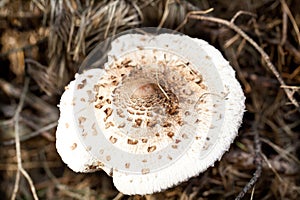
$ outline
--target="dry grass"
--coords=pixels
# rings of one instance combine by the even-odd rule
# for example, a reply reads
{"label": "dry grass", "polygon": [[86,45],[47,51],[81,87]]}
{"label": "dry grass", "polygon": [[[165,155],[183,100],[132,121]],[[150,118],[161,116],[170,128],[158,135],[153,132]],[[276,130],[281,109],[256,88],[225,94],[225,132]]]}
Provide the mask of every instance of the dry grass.
{"label": "dry grass", "polygon": [[[85,1],[67,0],[62,5],[49,0],[16,0],[10,1],[0,0],[0,147],[0,196],[6,200],[12,196],[17,173],[22,172],[22,168],[29,174],[33,182],[37,195],[41,199],[178,199],[182,200],[193,199],[235,199],[252,177],[256,178],[255,186],[250,188],[244,199],[300,199],[300,173],[299,149],[300,115],[295,103],[299,102],[300,70],[300,6],[296,1],[288,0],[237,1],[179,0],[150,1],[142,0],[129,1],[123,0]],[[179,30],[191,36],[205,39],[220,50],[236,70],[238,78],[242,84],[247,97],[247,111],[238,137],[230,150],[216,166],[180,185],[160,193],[146,196],[126,196],[119,194],[112,184],[112,180],[103,172],[88,174],[76,174],[68,169],[61,161],[55,149],[55,128],[58,117],[57,103],[65,85],[74,75],[79,65],[95,45],[109,36],[134,27],[149,26],[157,26],[176,29],[182,22],[186,22]],[[233,20],[236,26],[240,28],[265,52],[278,74],[274,76],[274,72],[259,51],[255,48],[239,33],[217,22],[205,20],[205,17],[216,17],[222,20],[230,20],[241,10],[247,11]],[[31,187],[21,173],[16,199],[33,199]],[[186,17],[189,11],[205,10],[215,8],[209,14]],[[15,136],[19,136],[22,162],[14,144],[19,143]],[[293,105],[285,91],[289,91],[295,101]],[[26,92],[22,88],[29,77],[30,81]],[[279,82],[278,75],[286,85]],[[254,176],[254,171],[262,173]]]}

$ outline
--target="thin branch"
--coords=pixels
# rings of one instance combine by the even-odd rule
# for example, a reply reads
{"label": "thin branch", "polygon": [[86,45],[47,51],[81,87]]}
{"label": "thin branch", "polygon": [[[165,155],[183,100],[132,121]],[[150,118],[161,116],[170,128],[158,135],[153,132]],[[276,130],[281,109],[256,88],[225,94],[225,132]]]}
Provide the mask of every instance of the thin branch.
{"label": "thin branch", "polygon": [[117,194],[118,195],[114,197],[113,200],[119,200],[123,198],[124,196],[124,194],[120,192]]}
{"label": "thin branch", "polygon": [[282,21],[282,37],[280,43],[280,45],[284,45],[286,41],[287,37],[287,28],[288,30],[287,21],[287,13],[285,12],[283,12]]}
{"label": "thin branch", "polygon": [[[42,99],[33,94],[34,93],[27,92],[27,93],[24,100],[28,105],[35,109],[39,112],[43,113],[43,114],[47,115],[49,121],[54,121],[58,119],[58,109],[52,105],[48,103]],[[17,87],[16,87],[7,81],[3,79],[0,78],[0,89],[5,92],[8,96],[11,96],[17,99],[21,96],[22,91]]]}
{"label": "thin branch", "polygon": [[38,198],[33,182],[29,175],[23,167],[22,165],[21,148],[20,143],[19,126],[19,122],[20,114],[24,104],[26,95],[28,88],[29,84],[29,80],[27,77],[25,80],[24,86],[20,99],[19,103],[14,116],[13,118],[15,125],[14,123],[15,135],[15,144],[16,148],[17,164],[18,168],[16,176],[16,181],[15,181],[13,193],[11,198],[12,200],[16,199],[16,196],[19,189],[20,175],[20,171],[27,180],[30,186],[34,199],[37,200]]}
{"label": "thin branch", "polygon": [[19,187],[20,177],[20,171],[18,170],[16,171],[16,175],[15,182],[13,192],[11,198],[11,200],[12,200],[16,199],[16,195],[18,191]]}
{"label": "thin branch", "polygon": [[283,10],[288,16],[289,17],[295,32],[297,37],[298,43],[299,45],[300,43],[300,33],[297,23],[290,10],[285,0],[280,0],[280,1],[282,5]]}
{"label": "thin branch", "polygon": [[168,100],[170,100],[169,96],[167,94],[164,90],[159,83],[157,70],[156,72],[156,77],[157,85],[162,92]]}
{"label": "thin branch", "polygon": [[[242,190],[235,199],[236,200],[241,200],[248,191],[252,188],[254,188],[256,183],[260,177],[262,172],[262,166],[261,147],[261,143],[258,131],[257,122],[261,120],[257,119],[254,123],[253,127],[254,135],[254,143],[255,159],[254,161],[256,166],[256,170],[249,182],[246,184]],[[253,195],[254,194],[250,195],[253,196]]]}
{"label": "thin branch", "polygon": [[59,189],[63,193],[70,197],[72,197],[72,199],[80,199],[78,200],[84,199],[82,195],[72,191],[69,187],[60,183],[58,179],[54,176],[49,167],[46,161],[45,151],[40,152],[41,160],[43,160],[43,168],[45,171],[47,175],[51,180],[57,189]]}
{"label": "thin branch", "polygon": [[113,19],[113,18],[115,15],[117,4],[117,2],[114,2],[110,5],[113,5],[109,7],[110,15],[106,29],[104,35],[105,40],[108,36],[109,30],[110,30]]}
{"label": "thin branch", "polygon": [[238,11],[232,18],[230,21],[230,23],[234,23],[237,18],[242,15],[249,15],[253,17],[257,17],[255,16],[257,15],[251,12],[245,11]]}
{"label": "thin branch", "polygon": [[[22,142],[37,136],[42,133],[47,131],[57,126],[57,121],[56,121],[54,122],[53,122],[35,131],[28,134],[24,135],[20,137],[20,142]],[[15,140],[11,139],[13,140],[3,141],[5,142],[0,142],[0,144],[6,146],[15,144]]]}
{"label": "thin branch", "polygon": [[160,22],[158,26],[159,28],[163,28],[162,27],[164,24],[169,14],[169,4],[170,4],[169,0],[167,0],[165,4],[165,8],[163,14],[163,15]]}
{"label": "thin branch", "polygon": [[[298,108],[299,108],[299,104],[298,103],[293,96],[294,93],[290,89],[285,86],[287,86],[284,81],[275,67],[272,63],[270,58],[266,52],[251,38],[240,28],[233,23],[230,22],[230,21],[219,18],[214,17],[204,16],[202,15],[203,11],[192,11],[187,14],[187,15],[184,21],[180,25],[177,29],[182,28],[189,18],[192,19],[200,20],[204,21],[208,21],[224,25],[228,27],[236,32],[253,46],[261,55],[264,61],[266,62],[267,66],[271,71],[277,79],[281,85],[287,96],[292,103],[292,104]],[[201,15],[198,14],[200,13]]]}
{"label": "thin branch", "polygon": [[196,10],[198,11],[191,11],[188,13],[187,14],[185,18],[181,24],[175,29],[175,31],[179,31],[188,21],[189,17],[192,15],[201,15],[209,13],[213,11],[215,9],[211,8],[203,11]]}

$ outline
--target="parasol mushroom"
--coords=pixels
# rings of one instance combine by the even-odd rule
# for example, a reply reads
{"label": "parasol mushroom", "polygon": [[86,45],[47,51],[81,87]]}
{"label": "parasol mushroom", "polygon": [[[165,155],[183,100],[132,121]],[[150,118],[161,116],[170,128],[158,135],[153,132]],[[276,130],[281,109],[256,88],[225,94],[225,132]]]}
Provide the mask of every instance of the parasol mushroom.
{"label": "parasol mushroom", "polygon": [[92,52],[82,67],[81,73],[76,75],[75,79],[67,86],[60,103],[60,117],[56,135],[57,139],[57,150],[64,162],[75,172],[91,172],[102,169],[113,178],[114,184],[118,190],[125,194],[151,194],[173,186],[199,174],[215,163],[226,152],[237,135],[244,111],[244,104],[245,98],[240,85],[235,77],[235,72],[219,51],[204,41],[166,30],[155,35],[152,29],[138,29],[137,31],[123,34],[109,41],[106,52],[103,45]]}

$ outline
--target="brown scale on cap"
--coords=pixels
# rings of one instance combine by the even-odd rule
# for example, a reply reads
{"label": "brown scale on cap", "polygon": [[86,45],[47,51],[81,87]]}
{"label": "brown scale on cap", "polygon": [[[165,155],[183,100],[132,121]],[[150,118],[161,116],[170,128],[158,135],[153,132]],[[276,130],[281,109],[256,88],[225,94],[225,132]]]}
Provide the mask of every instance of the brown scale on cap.
{"label": "brown scale on cap", "polygon": [[142,140],[143,143],[147,143],[148,141],[148,139],[144,138]]}
{"label": "brown scale on cap", "polygon": [[105,123],[107,119],[112,115],[113,109],[109,108],[106,108],[104,111],[104,112],[106,115],[105,119],[104,117],[104,121]]}
{"label": "brown scale on cap", "polygon": [[108,122],[106,123],[105,124],[105,129],[107,129],[115,125],[114,124],[113,122]]}
{"label": "brown scale on cap", "polygon": [[155,151],[156,150],[156,146],[154,145],[155,146],[151,146],[147,148],[147,150],[149,153]]}
{"label": "brown scale on cap", "polygon": [[174,134],[173,132],[168,132],[167,135],[168,137],[173,138]]}
{"label": "brown scale on cap", "polygon": [[149,168],[145,168],[141,170],[141,172],[142,174],[146,174],[150,173],[150,169]]}
{"label": "brown scale on cap", "polygon": [[141,118],[139,118],[135,120],[136,126],[139,127],[140,127],[143,121]]}
{"label": "brown scale on cap", "polygon": [[127,143],[131,145],[136,145],[138,142],[138,140],[130,139],[129,140],[128,138]]}
{"label": "brown scale on cap", "polygon": [[75,150],[77,146],[77,143],[73,143],[70,148],[72,149],[70,150]]}
{"label": "brown scale on cap", "polygon": [[77,85],[77,89],[83,89],[87,82],[87,80],[85,79],[83,80],[82,80],[80,84]]}
{"label": "brown scale on cap", "polygon": [[78,121],[80,125],[84,123],[86,121],[86,117],[81,116],[81,117],[78,118]]}
{"label": "brown scale on cap", "polygon": [[109,155],[107,155],[106,158],[107,161],[110,161],[111,160],[111,156]]}
{"label": "brown scale on cap", "polygon": [[125,163],[125,167],[126,169],[130,168],[130,163]]}
{"label": "brown scale on cap", "polygon": [[110,143],[114,143],[113,144],[117,142],[117,138],[116,138],[112,136],[108,139],[112,142]]}

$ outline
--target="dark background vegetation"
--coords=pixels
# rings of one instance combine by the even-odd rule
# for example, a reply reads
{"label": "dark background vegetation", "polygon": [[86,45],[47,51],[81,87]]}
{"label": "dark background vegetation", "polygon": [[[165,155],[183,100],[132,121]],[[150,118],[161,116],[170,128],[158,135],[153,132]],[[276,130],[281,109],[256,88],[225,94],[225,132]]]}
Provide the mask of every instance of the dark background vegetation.
{"label": "dark background vegetation", "polygon": [[[175,29],[181,24],[189,11],[215,9],[206,15],[229,20],[240,10],[251,12],[240,15],[234,23],[244,30],[270,57],[270,61],[274,64],[280,75],[293,93],[293,98],[299,102],[300,70],[300,37],[299,33],[300,17],[300,5],[298,0],[250,0],[246,1],[230,0],[148,0],[115,0],[91,1],[67,0],[59,5],[59,1],[41,0],[0,0],[0,199],[8,199],[12,196],[18,169],[15,141],[15,133],[20,135],[22,165],[32,179],[39,199],[138,199],[234,199],[253,176],[254,172],[262,166],[261,175],[254,187],[249,190],[244,199],[264,199],[300,199],[299,150],[300,118],[299,109],[290,101],[276,78],[258,52],[238,34],[227,27],[203,20],[191,19],[179,30],[193,37],[204,39],[220,50],[237,72],[237,77],[242,85],[247,99],[244,120],[239,135],[230,149],[219,162],[205,172],[175,187],[159,193],[142,197],[121,195],[113,186],[112,179],[103,172],[88,174],[75,174],[61,160],[55,149],[55,133],[58,114],[57,104],[66,84],[73,78],[80,64],[88,53],[94,48],[96,44],[109,36],[134,27],[157,26]],[[22,174],[16,199],[32,199],[31,188]],[[29,82],[22,109],[18,112],[17,108],[19,104],[24,86]],[[261,149],[256,148],[255,141],[261,144]]]}

